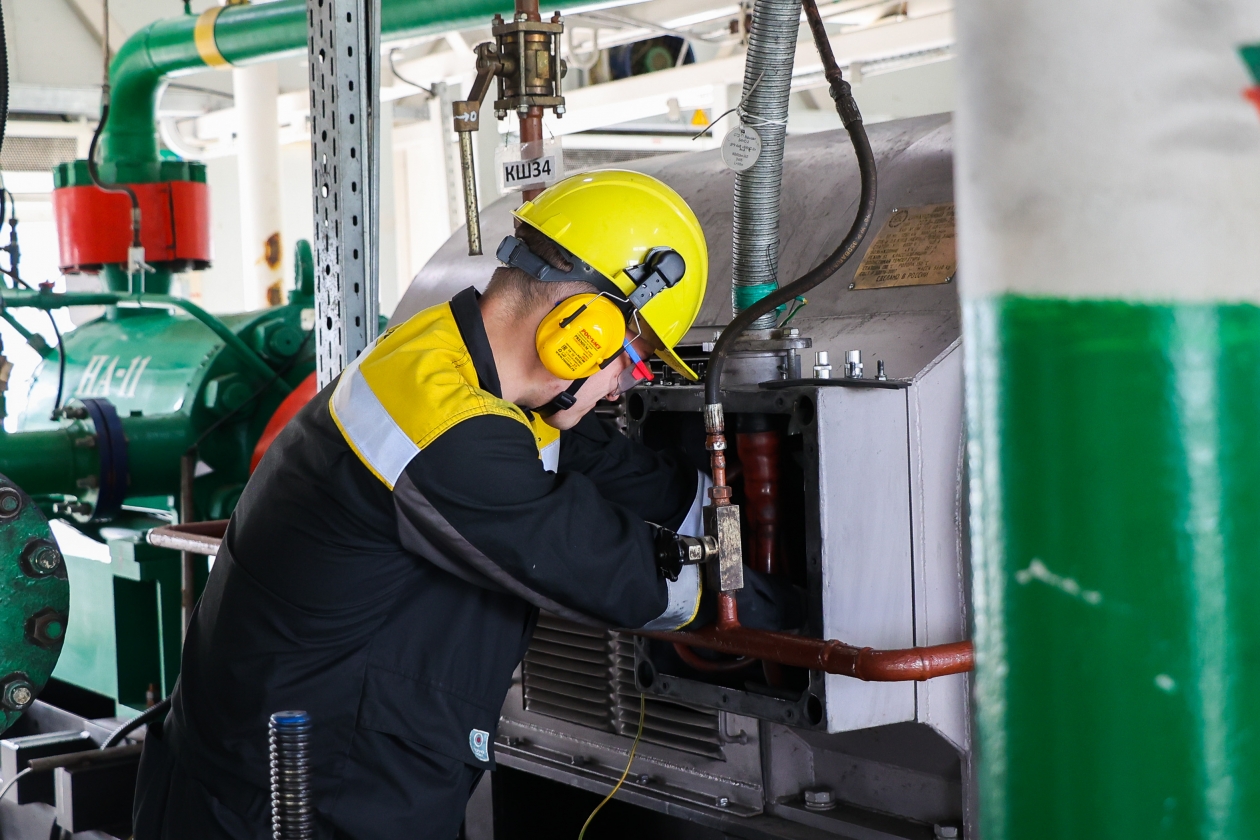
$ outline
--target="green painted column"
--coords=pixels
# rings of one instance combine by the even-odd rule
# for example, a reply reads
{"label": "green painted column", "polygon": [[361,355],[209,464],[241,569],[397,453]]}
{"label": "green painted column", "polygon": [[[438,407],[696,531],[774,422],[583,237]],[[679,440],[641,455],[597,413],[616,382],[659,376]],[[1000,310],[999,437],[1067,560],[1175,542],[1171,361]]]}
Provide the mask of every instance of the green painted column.
{"label": "green painted column", "polygon": [[1207,9],[1171,4],[975,0],[959,6],[958,217],[967,371],[974,614],[977,663],[974,685],[981,834],[985,840],[1233,840],[1260,835],[1260,286],[1260,117],[1244,92],[1253,85],[1241,48],[1260,41],[1260,3],[1224,0]]}

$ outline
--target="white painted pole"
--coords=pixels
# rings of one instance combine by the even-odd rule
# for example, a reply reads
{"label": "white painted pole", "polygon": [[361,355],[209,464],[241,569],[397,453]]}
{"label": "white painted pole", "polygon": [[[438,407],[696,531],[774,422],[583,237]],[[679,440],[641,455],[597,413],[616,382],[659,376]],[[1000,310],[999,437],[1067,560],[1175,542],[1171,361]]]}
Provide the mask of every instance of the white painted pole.
{"label": "white painted pole", "polygon": [[238,152],[242,267],[247,303],[251,308],[281,303],[284,286],[282,268],[283,249],[287,246],[281,240],[282,218],[280,183],[280,156],[277,100],[279,89],[277,66],[275,61],[232,69],[237,122],[236,144]]}

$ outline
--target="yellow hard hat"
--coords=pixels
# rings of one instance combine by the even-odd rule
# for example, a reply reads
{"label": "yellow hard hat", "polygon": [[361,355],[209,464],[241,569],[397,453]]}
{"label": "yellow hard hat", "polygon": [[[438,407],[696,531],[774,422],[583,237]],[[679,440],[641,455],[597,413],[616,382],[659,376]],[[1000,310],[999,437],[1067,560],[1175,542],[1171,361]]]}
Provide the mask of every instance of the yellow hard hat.
{"label": "yellow hard hat", "polygon": [[708,258],[706,241],[699,221],[681,196],[657,178],[625,170],[603,170],[580,174],[561,180],[515,211],[515,217],[535,228],[608,279],[634,302],[642,267],[666,249],[675,252],[686,264],[681,279],[653,293],[637,310],[665,347],[656,354],[678,372],[692,380],[699,378],[678,356],[674,349],[698,317],[707,284]]}

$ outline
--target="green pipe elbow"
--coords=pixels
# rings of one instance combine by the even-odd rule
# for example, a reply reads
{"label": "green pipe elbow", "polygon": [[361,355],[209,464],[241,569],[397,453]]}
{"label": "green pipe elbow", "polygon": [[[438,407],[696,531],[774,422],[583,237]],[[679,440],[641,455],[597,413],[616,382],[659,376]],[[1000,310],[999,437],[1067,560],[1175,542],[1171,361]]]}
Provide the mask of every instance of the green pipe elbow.
{"label": "green pipe elbow", "polygon": [[[128,39],[111,63],[111,108],[102,137],[102,176],[108,181],[139,182],[160,180],[156,118],[159,90],[167,78],[211,67],[197,46],[196,31],[204,16],[183,16],[154,22]],[[213,21],[213,45],[226,67],[279,58],[305,50],[307,40],[306,0],[279,0],[263,4],[224,6]],[[398,39],[480,23],[495,14],[512,14],[511,0],[381,0],[382,38]],[[577,5],[576,0],[564,0],[553,5],[561,9]]]}

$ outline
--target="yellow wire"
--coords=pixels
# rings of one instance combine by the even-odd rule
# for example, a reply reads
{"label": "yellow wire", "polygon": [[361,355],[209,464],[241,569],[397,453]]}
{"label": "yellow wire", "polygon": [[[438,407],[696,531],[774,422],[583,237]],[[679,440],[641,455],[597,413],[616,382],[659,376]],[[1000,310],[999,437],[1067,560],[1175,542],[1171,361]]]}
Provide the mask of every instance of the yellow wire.
{"label": "yellow wire", "polygon": [[578,840],[584,840],[585,832],[597,814],[614,796],[622,786],[628,775],[638,747],[644,728],[646,706],[645,695],[640,694],[640,713],[637,732],[625,769],[617,783],[610,792],[595,808],[585,822],[578,836]]}

